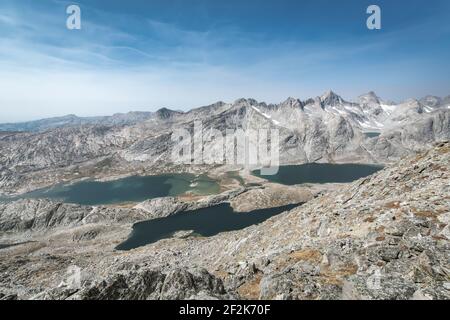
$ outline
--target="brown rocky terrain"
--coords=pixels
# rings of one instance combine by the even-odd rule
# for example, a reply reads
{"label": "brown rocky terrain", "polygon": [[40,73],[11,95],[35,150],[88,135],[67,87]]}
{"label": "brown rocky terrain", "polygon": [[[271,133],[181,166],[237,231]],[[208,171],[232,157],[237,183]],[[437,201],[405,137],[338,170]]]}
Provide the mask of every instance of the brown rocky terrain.
{"label": "brown rocky terrain", "polygon": [[[16,244],[0,250],[0,298],[37,299],[187,299],[210,298],[224,299],[247,298],[276,299],[450,299],[450,143],[444,142],[421,154],[405,158],[375,174],[321,195],[297,208],[240,231],[223,233],[209,238],[195,237],[168,239],[128,251],[118,251],[113,248],[128,236],[132,222],[153,217],[149,205],[139,208],[84,207],[33,200],[25,200],[0,206],[0,239],[2,244]],[[68,270],[74,266],[81,269],[81,282],[75,286],[68,282]],[[233,202],[240,198],[245,203],[250,197],[245,193],[261,193],[256,188],[221,200]],[[171,208],[179,208],[171,199]]]}

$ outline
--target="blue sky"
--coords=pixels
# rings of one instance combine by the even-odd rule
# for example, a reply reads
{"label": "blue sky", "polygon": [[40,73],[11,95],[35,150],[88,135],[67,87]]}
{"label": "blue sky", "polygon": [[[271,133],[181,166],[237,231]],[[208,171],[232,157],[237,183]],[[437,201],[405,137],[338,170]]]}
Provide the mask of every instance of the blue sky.
{"label": "blue sky", "polygon": [[[279,102],[290,96],[304,99],[321,94],[331,88],[349,100],[373,89],[384,99],[397,100],[431,94],[443,96],[450,94],[450,0],[377,1],[355,0],[226,0],[151,0],[147,1],[91,0],[72,2],[52,0],[0,0],[0,122],[19,121],[73,113],[81,116],[110,114],[135,110],[154,110],[163,107],[185,110],[222,100],[229,102],[241,97],[249,97],[268,102]],[[82,15],[82,30],[66,30],[66,7],[71,4],[80,4]],[[382,30],[371,31],[366,28],[366,9],[373,3],[382,8]]]}

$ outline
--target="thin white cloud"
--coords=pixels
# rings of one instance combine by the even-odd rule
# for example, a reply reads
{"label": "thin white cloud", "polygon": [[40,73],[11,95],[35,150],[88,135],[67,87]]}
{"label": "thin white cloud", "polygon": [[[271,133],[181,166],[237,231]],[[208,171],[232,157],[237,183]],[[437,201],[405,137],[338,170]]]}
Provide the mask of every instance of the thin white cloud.
{"label": "thin white cloud", "polygon": [[[376,41],[364,41],[364,45],[340,38],[334,42],[302,42],[267,40],[260,35],[244,33],[232,27],[203,31],[185,30],[174,25],[152,20],[138,22],[149,28],[149,36],[128,33],[118,28],[103,25],[98,21],[83,20],[83,31],[68,32],[64,27],[63,19],[50,13],[43,13],[31,20],[30,12],[21,13],[6,11],[0,15],[0,23],[7,24],[14,32],[0,31],[0,122],[19,121],[72,113],[80,115],[102,115],[135,110],[154,110],[164,106],[183,110],[221,100],[231,101],[241,97],[251,97],[269,102],[278,102],[290,95],[303,98],[319,94],[326,89],[331,88],[351,97],[372,89],[388,90],[389,80],[385,87],[376,82],[380,79],[363,78],[362,73],[340,74],[340,61],[350,61],[390,47],[400,35],[391,34]],[[382,65],[396,72],[396,61]],[[118,18],[113,15],[97,12],[105,20]],[[365,71],[371,71],[380,66],[374,61]],[[351,89],[347,86],[351,80],[355,84]]]}

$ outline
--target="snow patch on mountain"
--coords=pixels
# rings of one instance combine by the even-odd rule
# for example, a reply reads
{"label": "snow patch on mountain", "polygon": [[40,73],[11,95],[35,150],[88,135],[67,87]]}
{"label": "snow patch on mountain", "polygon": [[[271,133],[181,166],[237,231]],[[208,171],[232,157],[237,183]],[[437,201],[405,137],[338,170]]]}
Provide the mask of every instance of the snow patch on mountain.
{"label": "snow patch on mountain", "polygon": [[389,115],[393,113],[395,110],[397,106],[396,105],[392,105],[380,104],[380,106],[383,110],[385,112]]}
{"label": "snow patch on mountain", "polygon": [[254,106],[251,107],[257,112],[263,116],[267,119],[272,121],[275,125],[280,125],[280,122],[271,118],[273,117],[269,115],[268,114],[263,112],[258,108]]}

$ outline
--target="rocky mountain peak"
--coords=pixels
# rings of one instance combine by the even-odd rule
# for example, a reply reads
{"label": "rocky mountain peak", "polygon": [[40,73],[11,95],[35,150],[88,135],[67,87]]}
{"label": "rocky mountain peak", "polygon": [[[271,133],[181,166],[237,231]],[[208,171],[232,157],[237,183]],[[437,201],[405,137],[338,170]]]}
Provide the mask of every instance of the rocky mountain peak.
{"label": "rocky mountain peak", "polygon": [[170,119],[171,118],[175,115],[179,114],[181,113],[167,108],[160,108],[156,113],[157,117],[162,120]]}
{"label": "rocky mountain peak", "polygon": [[381,99],[372,91],[369,92],[358,97],[358,102],[361,104],[366,104],[364,105],[371,104],[379,104],[381,103]]}
{"label": "rocky mountain peak", "polygon": [[298,99],[291,97],[289,97],[286,101],[282,102],[280,106],[283,107],[297,108],[301,108],[304,106],[303,102]]}
{"label": "rocky mountain peak", "polygon": [[323,106],[335,106],[343,104],[345,101],[338,95],[331,90],[329,90],[320,97],[320,100]]}
{"label": "rocky mountain peak", "polygon": [[419,102],[428,107],[432,107],[432,108],[441,106],[442,100],[441,98],[436,96],[428,95],[419,100]]}
{"label": "rocky mountain peak", "polygon": [[237,99],[234,103],[234,105],[241,105],[239,106],[248,105],[258,105],[258,101],[254,100],[256,99],[248,98],[239,98],[241,99]]}
{"label": "rocky mountain peak", "polygon": [[225,106],[226,104],[226,103],[222,101],[218,101],[218,102],[212,104],[208,107],[217,108],[219,108]]}
{"label": "rocky mountain peak", "polygon": [[308,99],[304,101],[303,100],[303,104],[304,106],[308,105],[312,105],[316,103],[316,100],[319,100],[321,98],[318,98],[315,100],[316,99],[310,98]]}

